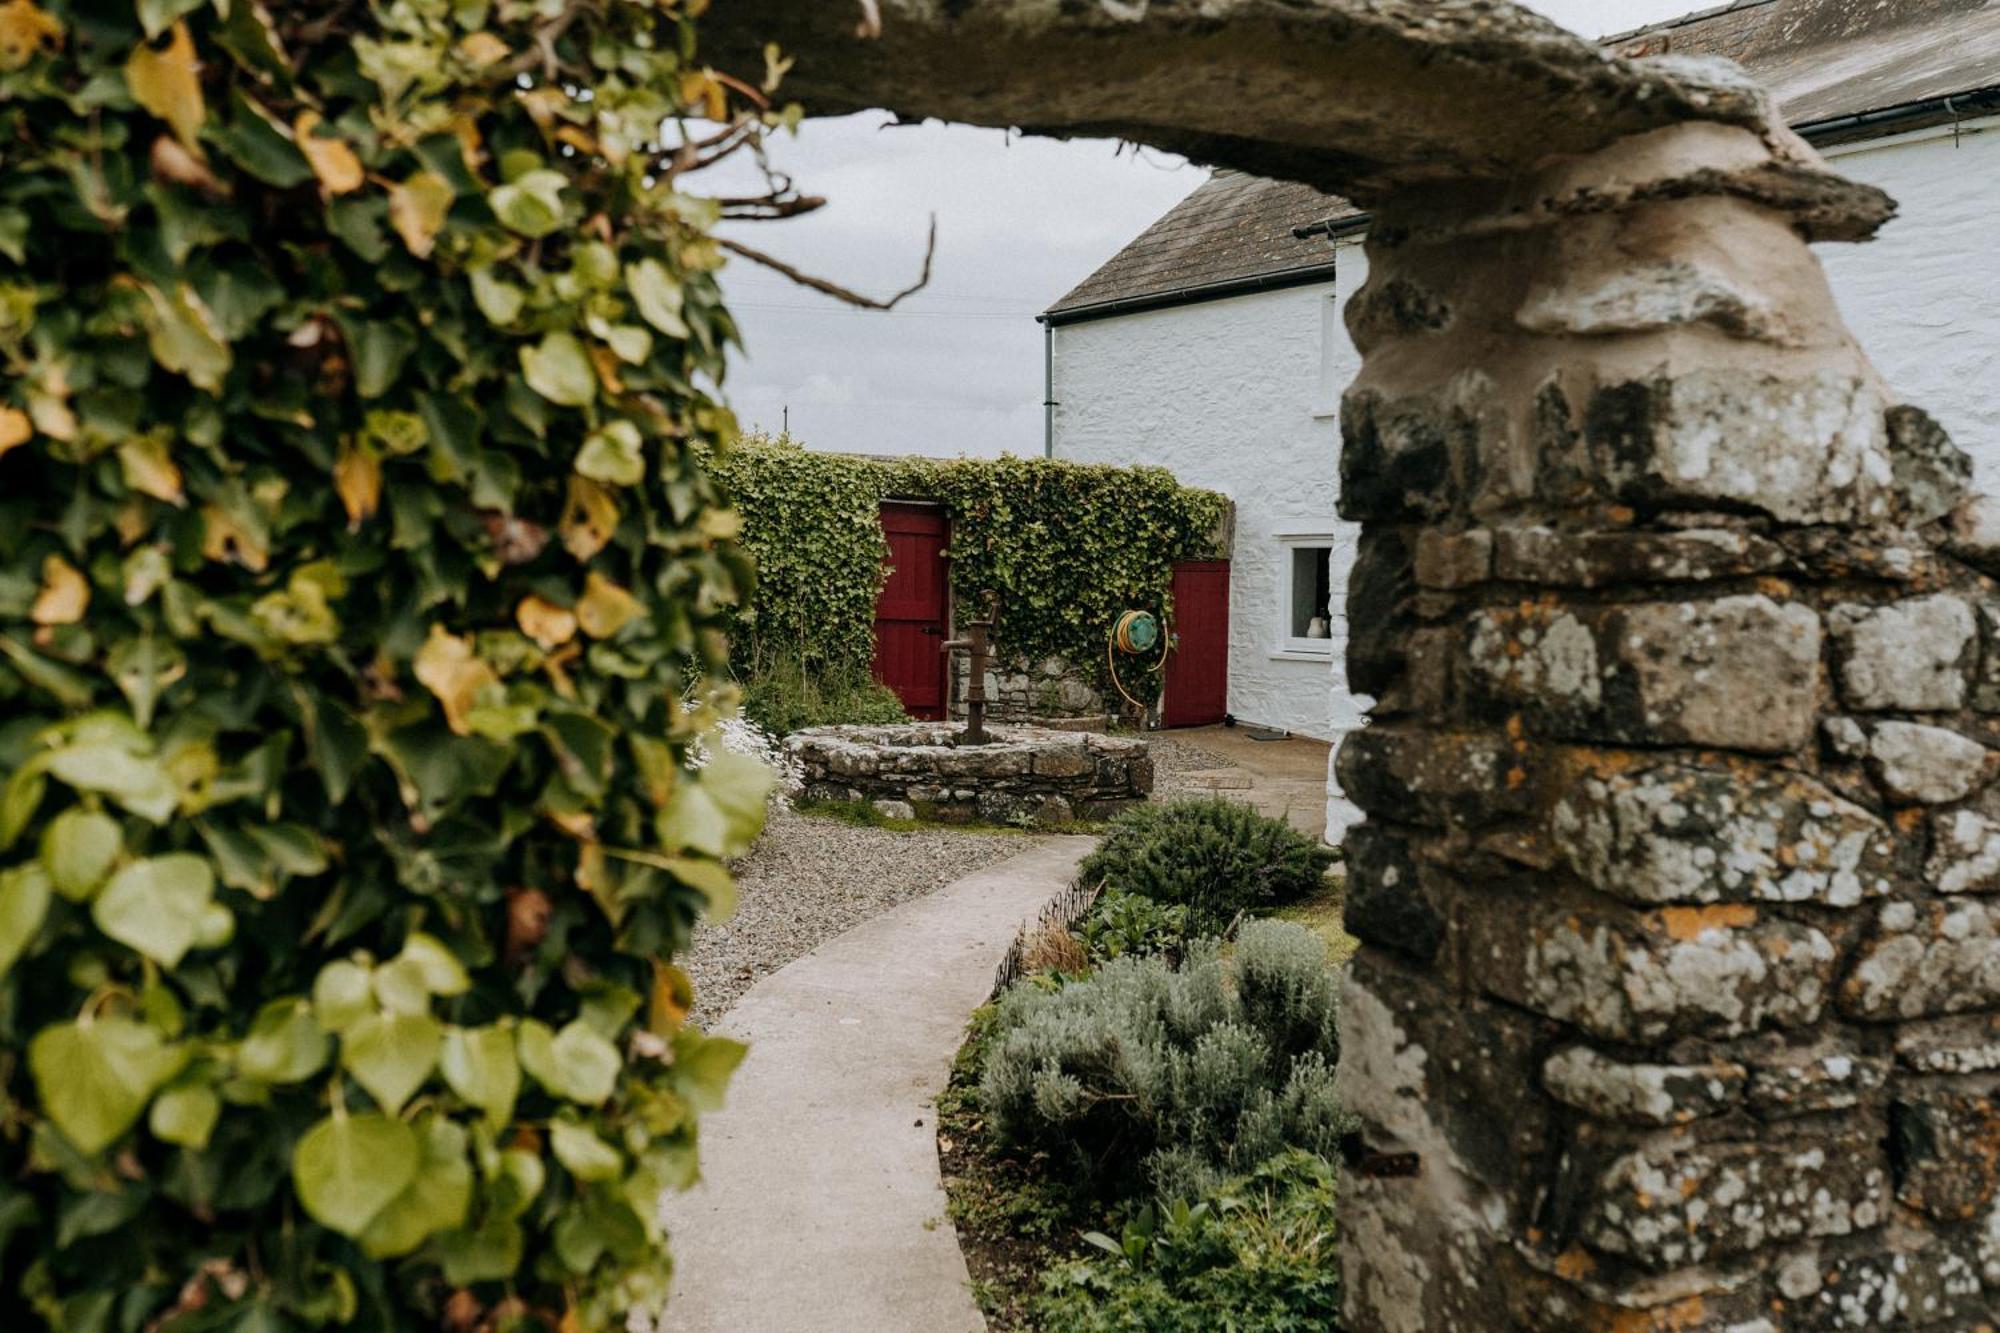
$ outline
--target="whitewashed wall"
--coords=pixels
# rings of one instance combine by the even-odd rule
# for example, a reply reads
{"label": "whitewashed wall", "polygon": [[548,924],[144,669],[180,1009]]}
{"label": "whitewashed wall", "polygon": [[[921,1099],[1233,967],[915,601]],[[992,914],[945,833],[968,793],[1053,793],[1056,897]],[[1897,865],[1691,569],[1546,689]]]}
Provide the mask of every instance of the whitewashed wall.
{"label": "whitewashed wall", "polygon": [[1361,248],[1351,243],[1340,248],[1338,283],[1255,294],[1059,327],[1054,332],[1055,456],[1069,461],[1163,465],[1188,484],[1219,490],[1235,502],[1237,527],[1232,560],[1229,709],[1240,721],[1331,740],[1328,697],[1344,655],[1345,618],[1335,616],[1327,653],[1309,656],[1284,650],[1285,537],[1324,534],[1335,537],[1334,606],[1339,611],[1354,530],[1336,519],[1339,435],[1334,408],[1360,363],[1340,323],[1338,302],[1359,287]]}
{"label": "whitewashed wall", "polygon": [[[1331,740],[1360,723],[1367,703],[1347,694],[1341,667],[1346,624],[1336,622],[1332,661],[1300,661],[1279,653],[1282,534],[1338,533],[1334,582],[1344,586],[1354,530],[1335,521],[1339,437],[1333,409],[1360,362],[1331,306],[1359,289],[1367,269],[1358,243],[1339,247],[1337,282],[1106,319],[1056,330],[1056,454],[1069,460],[1166,465],[1186,482],[1220,490],[1236,501],[1238,526],[1233,570],[1230,708],[1240,719]],[[1930,411],[1974,459],[1982,488],[2000,494],[2000,117],[1832,150],[1841,172],[1887,189],[1903,205],[1899,218],[1872,244],[1819,247],[1843,313],[1901,399]],[[1330,780],[1330,838],[1337,839],[1351,814]]]}

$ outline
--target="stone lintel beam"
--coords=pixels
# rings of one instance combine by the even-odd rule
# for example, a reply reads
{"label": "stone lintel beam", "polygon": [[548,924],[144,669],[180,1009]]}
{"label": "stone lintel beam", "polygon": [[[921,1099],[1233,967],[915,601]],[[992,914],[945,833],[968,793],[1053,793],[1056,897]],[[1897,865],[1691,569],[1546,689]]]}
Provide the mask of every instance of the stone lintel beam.
{"label": "stone lintel beam", "polygon": [[1624,60],[1504,0],[873,0],[880,30],[869,34],[862,0],[728,0],[705,16],[703,57],[723,66],[758,68],[767,41],[799,57],[783,88],[817,115],[881,107],[898,113],[1061,136],[1115,136],[1178,152],[1206,163],[1309,184],[1368,205],[1439,182],[1519,180],[1552,159],[1583,155],[1630,136],[1699,120],[1741,127],[1759,151],[1713,177],[1655,181],[1660,189],[1761,195],[1799,205],[1826,235],[1870,233],[1889,213],[1882,195],[1842,183],[1780,125],[1762,91],[1731,62],[1674,58]]}

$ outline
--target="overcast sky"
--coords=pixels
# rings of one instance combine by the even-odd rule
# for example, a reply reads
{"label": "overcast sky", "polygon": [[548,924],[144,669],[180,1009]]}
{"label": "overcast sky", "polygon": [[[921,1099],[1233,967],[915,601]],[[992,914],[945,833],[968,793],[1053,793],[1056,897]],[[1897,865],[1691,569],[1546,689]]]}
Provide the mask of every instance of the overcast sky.
{"label": "overcast sky", "polygon": [[[937,217],[938,245],[931,286],[887,314],[856,311],[739,259],[731,262],[723,283],[749,346],[732,367],[726,393],[746,427],[777,431],[788,417],[792,434],[811,447],[836,451],[990,456],[1041,452],[1044,346],[1034,317],[1207,178],[1206,172],[1169,156],[1103,141],[1059,142],[955,125],[890,126],[882,113],[807,122],[796,139],[778,141],[772,154],[807,193],[828,196],[829,206],[808,217],[736,230],[745,242],[849,287],[885,296],[913,282],[920,268],[929,218]],[[1620,31],[1713,5],[1708,0],[1528,0],[1529,6],[1590,37]]]}

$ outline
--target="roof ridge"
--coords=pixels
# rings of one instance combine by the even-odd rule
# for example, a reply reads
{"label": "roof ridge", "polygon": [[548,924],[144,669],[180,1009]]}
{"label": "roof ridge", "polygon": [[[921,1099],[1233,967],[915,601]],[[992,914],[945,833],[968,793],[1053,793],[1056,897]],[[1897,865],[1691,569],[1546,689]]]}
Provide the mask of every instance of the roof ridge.
{"label": "roof ridge", "polygon": [[1697,24],[1734,12],[1779,3],[1779,0],[1730,0],[1726,3],[1687,13],[1672,19],[1662,20],[1625,31],[1606,35],[1598,39],[1599,45],[1608,47],[1631,41],[1646,36]]}

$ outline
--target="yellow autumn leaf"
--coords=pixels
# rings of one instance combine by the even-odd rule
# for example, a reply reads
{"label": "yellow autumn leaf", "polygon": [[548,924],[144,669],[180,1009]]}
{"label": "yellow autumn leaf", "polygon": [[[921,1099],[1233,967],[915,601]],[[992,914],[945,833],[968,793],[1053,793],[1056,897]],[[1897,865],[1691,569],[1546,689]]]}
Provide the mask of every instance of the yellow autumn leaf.
{"label": "yellow autumn leaf", "polygon": [[517,605],[516,618],[520,630],[547,652],[573,639],[578,627],[577,614],[537,595],[528,595]]}
{"label": "yellow autumn leaf", "polygon": [[124,67],[125,80],[132,95],[141,107],[167,123],[181,142],[197,158],[203,157],[196,138],[207,114],[199,80],[199,59],[185,22],[175,22],[170,41],[164,49],[156,50],[142,42],[132,53]]}
{"label": "yellow autumn leaf", "polygon": [[364,180],[363,166],[353,149],[342,139],[320,136],[315,132],[323,119],[317,112],[308,110],[300,113],[293,126],[297,144],[327,194],[336,195],[350,192],[360,187]]}
{"label": "yellow autumn leaf", "polygon": [[0,407],[0,456],[25,443],[33,436],[33,426],[27,414],[10,407]]}
{"label": "yellow autumn leaf", "polygon": [[28,0],[12,0],[0,6],[0,71],[20,70],[39,54],[60,45],[64,31],[61,23]]}
{"label": "yellow autumn leaf", "polygon": [[238,522],[219,506],[209,505],[204,508],[203,556],[210,560],[220,562],[235,562],[254,572],[262,572],[268,565],[268,542]]}
{"label": "yellow autumn leaf", "polygon": [[125,483],[138,492],[175,505],[185,503],[181,471],[171,458],[165,441],[157,437],[136,437],[123,442],[117,450]]}
{"label": "yellow autumn leaf", "polygon": [[356,531],[364,521],[373,516],[379,508],[383,482],[382,466],[379,456],[373,448],[349,442],[342,445],[337,455],[333,470],[335,487],[349,518],[349,531]]}
{"label": "yellow autumn leaf", "polygon": [[682,968],[655,959],[653,963],[653,981],[648,1009],[647,1028],[659,1036],[672,1036],[683,1027],[692,1009],[694,994],[691,978]]}
{"label": "yellow autumn leaf", "polygon": [[389,190],[388,209],[391,223],[412,254],[419,258],[427,258],[433,251],[437,234],[442,228],[455,196],[452,186],[441,176],[431,171],[420,171]]}
{"label": "yellow autumn leaf", "polygon": [[43,561],[41,586],[29,613],[33,622],[43,626],[73,624],[82,619],[90,601],[90,588],[85,576],[60,556],[51,554]]}
{"label": "yellow autumn leaf", "polygon": [[414,668],[417,679],[441,702],[450,730],[459,735],[470,735],[469,715],[476,706],[481,693],[500,682],[490,666],[475,655],[472,638],[455,636],[434,623],[425,644],[415,657]]}
{"label": "yellow autumn leaf", "polygon": [[633,620],[646,614],[643,605],[625,589],[594,570],[587,575],[584,593],[576,605],[576,621],[586,635],[600,639],[612,637]]}
{"label": "yellow autumn leaf", "polygon": [[568,480],[567,500],[559,522],[559,530],[566,549],[579,561],[590,560],[609,543],[619,523],[619,509],[609,489],[585,477],[572,473]]}
{"label": "yellow autumn leaf", "polygon": [[476,67],[488,66],[506,58],[511,51],[503,41],[489,32],[479,31],[466,36],[459,44],[459,53],[463,58]]}

